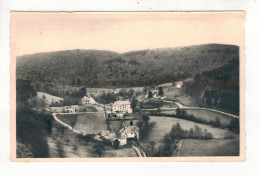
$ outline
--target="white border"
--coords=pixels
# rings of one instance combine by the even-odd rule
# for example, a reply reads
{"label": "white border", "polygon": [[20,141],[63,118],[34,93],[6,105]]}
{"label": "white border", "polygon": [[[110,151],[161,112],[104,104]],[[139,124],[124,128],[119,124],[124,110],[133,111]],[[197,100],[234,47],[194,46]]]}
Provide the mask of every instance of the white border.
{"label": "white border", "polygon": [[[217,0],[211,1],[207,0],[193,1],[176,0],[171,2],[163,0],[158,1],[152,0],[121,1],[109,0],[89,1],[91,0],[76,0],[72,1],[68,0],[46,0],[42,1],[30,0],[1,0],[0,5],[0,57],[1,61],[0,68],[1,78],[0,95],[1,99],[0,104],[0,132],[1,136],[0,155],[0,175],[69,175],[81,174],[88,175],[147,175],[209,175],[213,176],[226,175],[234,175],[238,176],[251,175],[260,175],[259,162],[260,158],[259,141],[259,131],[260,119],[258,109],[259,109],[260,71],[259,67],[260,53],[260,40],[259,36],[260,26],[259,1],[235,0]],[[145,163],[54,163],[50,162],[40,163],[10,163],[10,137],[9,122],[10,118],[9,107],[9,66],[10,62],[9,58],[9,14],[10,10],[37,11],[172,11],[192,11],[231,10],[246,10],[246,16],[246,98],[245,102],[246,106],[246,162],[236,163]]]}

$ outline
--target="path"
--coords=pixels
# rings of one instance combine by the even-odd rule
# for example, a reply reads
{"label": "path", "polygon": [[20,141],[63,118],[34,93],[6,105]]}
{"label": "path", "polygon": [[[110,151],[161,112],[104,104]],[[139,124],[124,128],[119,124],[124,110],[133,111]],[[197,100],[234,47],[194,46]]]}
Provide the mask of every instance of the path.
{"label": "path", "polygon": [[66,127],[79,134],[83,134],[82,133],[76,130],[69,125],[63,122],[59,119],[57,118],[57,114],[62,114],[60,113],[54,113],[52,114],[55,120],[62,125]]}
{"label": "path", "polygon": [[185,106],[177,102],[174,103],[179,107],[175,108],[159,109],[158,108],[150,109],[141,109],[144,111],[159,111],[157,110],[164,111],[175,111],[177,108],[189,110],[206,110],[215,112],[230,116],[235,118],[239,118],[239,116],[232,114],[217,110],[208,108],[195,107],[191,107]]}
{"label": "path", "polygon": [[131,147],[136,151],[136,152],[139,158],[140,157],[146,157],[146,156],[143,150],[134,146]]}

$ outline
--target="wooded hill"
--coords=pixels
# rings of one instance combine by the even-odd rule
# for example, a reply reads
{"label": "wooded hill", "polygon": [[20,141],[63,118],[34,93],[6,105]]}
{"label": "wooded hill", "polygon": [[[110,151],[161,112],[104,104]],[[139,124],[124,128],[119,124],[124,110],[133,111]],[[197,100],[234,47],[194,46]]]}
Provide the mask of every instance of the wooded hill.
{"label": "wooded hill", "polygon": [[107,87],[105,88],[116,87],[151,86],[173,81],[191,76],[201,72],[208,71],[221,67],[225,65],[234,58],[239,58],[239,47],[232,45],[210,44],[201,45],[177,48],[169,48],[149,50],[134,51],[120,54],[115,52],[95,50],[71,50],[34,54],[17,57],[17,70],[16,68],[17,79],[27,79],[33,82],[48,83],[59,85],[61,85],[95,87]]}

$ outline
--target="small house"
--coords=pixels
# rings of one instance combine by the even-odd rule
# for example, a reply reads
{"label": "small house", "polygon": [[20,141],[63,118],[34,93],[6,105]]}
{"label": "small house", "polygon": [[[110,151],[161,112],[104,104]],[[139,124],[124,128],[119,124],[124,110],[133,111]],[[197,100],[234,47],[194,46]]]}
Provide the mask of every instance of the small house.
{"label": "small house", "polygon": [[82,105],[95,104],[96,104],[96,101],[90,96],[84,96],[81,101],[82,103]]}
{"label": "small house", "polygon": [[74,113],[79,112],[79,108],[80,109],[78,105],[73,105],[69,106],[65,106],[65,107],[64,111],[70,113]]}
{"label": "small house", "polygon": [[121,139],[126,139],[128,141],[133,140],[137,139],[135,140],[139,140],[139,128],[136,126],[127,126],[123,128],[119,131]]}

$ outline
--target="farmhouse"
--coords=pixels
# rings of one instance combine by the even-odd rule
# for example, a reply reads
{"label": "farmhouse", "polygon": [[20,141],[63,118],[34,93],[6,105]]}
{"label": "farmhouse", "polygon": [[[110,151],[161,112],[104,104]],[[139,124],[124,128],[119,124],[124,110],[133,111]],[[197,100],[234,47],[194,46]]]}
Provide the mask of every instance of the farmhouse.
{"label": "farmhouse", "polygon": [[125,140],[128,141],[136,139],[138,140],[139,138],[139,128],[136,126],[127,126],[123,128],[119,131],[121,139],[121,140]]}
{"label": "farmhouse", "polygon": [[92,104],[96,104],[95,100],[90,96],[84,96],[81,101],[82,103],[82,105]]}
{"label": "farmhouse", "polygon": [[115,113],[119,113],[117,114],[124,113],[132,113],[132,110],[131,105],[129,100],[124,100],[126,101],[116,101],[112,106],[112,112]]}
{"label": "farmhouse", "polygon": [[65,110],[65,112],[72,113],[79,112],[79,106],[77,105],[73,105],[71,106],[65,106],[64,112]]}

